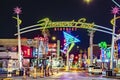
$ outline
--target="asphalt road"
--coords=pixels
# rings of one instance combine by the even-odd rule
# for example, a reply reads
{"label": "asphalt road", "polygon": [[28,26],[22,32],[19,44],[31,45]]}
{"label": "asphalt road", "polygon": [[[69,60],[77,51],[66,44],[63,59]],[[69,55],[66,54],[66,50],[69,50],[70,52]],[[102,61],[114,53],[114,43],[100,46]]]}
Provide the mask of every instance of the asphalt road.
{"label": "asphalt road", "polygon": [[[38,79],[34,79],[31,77],[27,77],[27,79],[25,80],[120,80],[120,79],[116,79],[103,77],[104,75],[105,74],[99,75],[95,75],[85,72],[60,72],[58,73],[57,73],[51,76],[42,78],[38,77],[36,78]],[[13,77],[13,80],[23,80],[22,77]]]}

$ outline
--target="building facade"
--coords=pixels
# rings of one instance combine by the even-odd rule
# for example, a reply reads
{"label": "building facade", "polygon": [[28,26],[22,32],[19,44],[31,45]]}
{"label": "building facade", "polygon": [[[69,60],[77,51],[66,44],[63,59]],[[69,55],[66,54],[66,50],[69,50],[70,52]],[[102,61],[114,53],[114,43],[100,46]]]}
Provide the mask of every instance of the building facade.
{"label": "building facade", "polygon": [[[44,44],[44,39],[39,39],[41,40],[35,39],[21,39],[21,46],[22,54],[21,52],[22,56],[22,63],[23,67],[27,67],[36,65],[40,65],[39,64],[37,60],[39,60],[40,57],[41,59],[44,53],[45,55],[45,49],[46,51]],[[18,58],[19,60],[18,51],[18,39],[0,39],[0,67],[3,68],[9,68],[9,67],[13,68],[17,68],[19,67],[19,63]],[[53,43],[49,44],[48,43],[47,49],[48,47],[48,51],[47,55],[51,56],[52,54],[56,54],[56,43],[53,44]]]}

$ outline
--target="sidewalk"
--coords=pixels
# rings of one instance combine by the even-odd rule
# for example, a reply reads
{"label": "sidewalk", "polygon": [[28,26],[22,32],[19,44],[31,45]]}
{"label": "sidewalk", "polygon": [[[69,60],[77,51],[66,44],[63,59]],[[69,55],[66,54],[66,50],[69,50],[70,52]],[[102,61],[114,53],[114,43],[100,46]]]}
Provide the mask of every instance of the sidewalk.
{"label": "sidewalk", "polygon": [[54,72],[52,76],[52,73],[50,76],[46,76],[40,77],[40,74],[38,72],[35,79],[33,76],[34,75],[28,76],[30,77],[26,76],[25,77],[26,79],[23,78],[23,76],[12,76],[11,78],[14,80],[43,80],[50,79],[50,78],[58,75],[62,73],[60,72],[56,73],[58,72]]}
{"label": "sidewalk", "polygon": [[106,78],[118,79],[120,80],[120,76],[102,76]]}
{"label": "sidewalk", "polygon": [[57,80],[59,79],[54,77],[57,76],[58,76],[62,74],[62,72],[60,72],[58,73],[53,75],[47,76],[42,77],[42,78],[39,76],[38,76],[35,78],[31,77],[33,76],[29,77],[27,75],[26,79],[23,79],[23,76],[18,76],[12,77],[12,80]]}
{"label": "sidewalk", "polygon": [[113,76],[107,76],[105,71],[104,73],[103,71],[102,76],[102,77],[114,79],[120,79],[120,74],[115,74],[117,75],[113,74],[111,75]]}

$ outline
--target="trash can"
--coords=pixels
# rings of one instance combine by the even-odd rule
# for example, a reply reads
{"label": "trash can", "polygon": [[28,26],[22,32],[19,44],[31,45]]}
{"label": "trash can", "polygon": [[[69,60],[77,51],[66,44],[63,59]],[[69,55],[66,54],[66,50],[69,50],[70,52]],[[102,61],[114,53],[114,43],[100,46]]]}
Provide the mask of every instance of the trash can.
{"label": "trash can", "polygon": [[112,76],[112,70],[107,70],[106,72],[106,76]]}
{"label": "trash can", "polygon": [[15,75],[18,76],[19,76],[20,72],[19,70],[15,70]]}
{"label": "trash can", "polygon": [[19,72],[19,76],[23,76],[23,70],[20,70]]}

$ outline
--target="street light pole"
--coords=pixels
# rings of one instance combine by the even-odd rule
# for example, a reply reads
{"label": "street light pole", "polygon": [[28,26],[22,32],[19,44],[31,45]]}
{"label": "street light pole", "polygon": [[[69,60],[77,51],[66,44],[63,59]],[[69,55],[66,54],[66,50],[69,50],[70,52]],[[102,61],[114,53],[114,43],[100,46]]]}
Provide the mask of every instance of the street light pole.
{"label": "street light pole", "polygon": [[15,18],[17,21],[17,26],[18,38],[18,53],[19,65],[20,70],[22,67],[22,61],[21,48],[21,41],[20,32],[20,28],[21,20],[19,19],[19,15],[22,11],[21,12],[21,8],[17,7],[15,8],[14,9],[14,14],[15,12],[17,14],[17,18]]}
{"label": "street light pole", "polygon": [[[114,23],[113,28],[112,41],[111,48],[111,52],[110,65],[110,69],[113,69],[113,65],[114,53],[114,39],[115,27],[116,21],[114,21]],[[116,15],[114,15],[114,20],[115,20]]]}
{"label": "street light pole", "polygon": [[60,53],[60,40],[57,40],[57,59],[59,59]]}
{"label": "street light pole", "polygon": [[115,37],[114,35],[115,33],[116,21],[116,14],[118,14],[119,10],[119,8],[115,7],[112,9],[112,13],[114,14],[114,19],[113,28],[112,41],[111,48],[111,52],[110,65],[110,69],[113,70],[113,66],[114,54],[114,43],[115,39],[114,41]]}
{"label": "street light pole", "polygon": [[92,65],[93,59],[93,42],[94,32],[96,31],[92,30],[88,30],[89,35],[88,33],[89,37],[90,35],[90,42],[89,40],[90,44],[90,65]]}
{"label": "street light pole", "polygon": [[93,58],[93,31],[91,31],[90,34],[90,60],[91,58],[90,63],[92,66]]}
{"label": "street light pole", "polygon": [[18,50],[19,60],[20,70],[22,67],[22,61],[21,48],[21,41],[20,30],[20,26],[18,21],[19,17],[18,13],[17,16],[18,20],[17,18],[17,24],[18,36]]}

